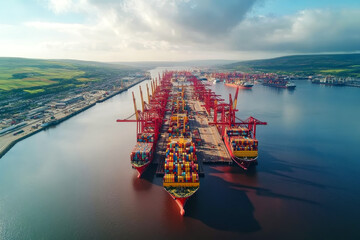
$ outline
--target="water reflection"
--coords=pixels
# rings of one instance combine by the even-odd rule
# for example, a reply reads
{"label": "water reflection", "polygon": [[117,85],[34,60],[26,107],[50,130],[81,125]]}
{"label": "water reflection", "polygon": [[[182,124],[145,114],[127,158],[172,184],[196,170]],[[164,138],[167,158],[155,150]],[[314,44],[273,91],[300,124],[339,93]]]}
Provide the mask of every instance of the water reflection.
{"label": "water reflection", "polygon": [[196,202],[190,201],[188,202],[186,215],[200,220],[210,227],[223,231],[240,232],[255,232],[261,230],[261,226],[254,216],[254,207],[244,191],[240,191],[236,188],[237,184],[229,182],[229,179],[234,179],[231,173],[223,172],[227,168],[220,168],[206,167],[206,171],[207,175],[201,183],[201,195],[199,191]]}
{"label": "water reflection", "polygon": [[[200,179],[200,189],[187,203],[185,217],[181,217],[177,206],[162,186],[162,178],[155,176],[156,166],[150,167],[142,179],[137,179],[136,171],[131,168],[129,154],[136,142],[136,125],[131,123],[115,123],[116,119],[129,117],[133,112],[131,91],[136,94],[136,99],[140,101],[138,86],[131,89],[72,118],[55,127],[39,133],[19,143],[0,160],[0,239],[124,239],[155,238],[164,239],[205,238],[240,239],[244,238],[259,239],[271,238],[284,239],[298,238],[303,239],[341,238],[356,239],[355,229],[360,210],[357,206],[360,200],[359,181],[360,162],[356,158],[360,153],[357,146],[360,141],[360,126],[357,122],[360,117],[360,112],[356,110],[360,102],[359,88],[338,88],[320,87],[307,81],[297,81],[297,89],[293,92],[257,85],[250,91],[240,91],[237,117],[244,119],[251,115],[270,124],[258,127],[259,150],[259,166],[246,172],[235,166],[205,166],[205,177]],[[223,84],[209,86],[227,101],[230,93],[234,94],[237,89],[225,88]],[[156,77],[162,69],[153,70]],[[146,88],[146,81],[140,84]]]}
{"label": "water reflection", "polygon": [[260,86],[264,88],[264,91],[271,92],[279,95],[282,94],[288,94],[292,95],[293,94],[296,92],[296,88],[292,89],[283,88],[279,88],[266,86],[259,85],[255,87],[260,87]]}
{"label": "water reflection", "polygon": [[[154,181],[156,170],[156,166],[152,165],[147,168],[147,169],[143,174],[141,178],[137,178],[137,175],[132,178],[132,182],[133,184],[134,190],[139,191],[147,191],[151,189],[154,183],[155,184],[156,184]],[[133,169],[132,169],[133,171],[135,170]]]}

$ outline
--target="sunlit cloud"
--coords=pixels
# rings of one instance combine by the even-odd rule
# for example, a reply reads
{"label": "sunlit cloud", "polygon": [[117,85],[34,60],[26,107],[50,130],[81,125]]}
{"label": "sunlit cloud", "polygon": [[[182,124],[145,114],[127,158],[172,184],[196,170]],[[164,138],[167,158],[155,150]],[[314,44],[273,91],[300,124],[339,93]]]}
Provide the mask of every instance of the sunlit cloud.
{"label": "sunlit cloud", "polygon": [[[350,52],[360,51],[360,32],[360,9],[314,9],[300,10],[290,15],[281,15],[275,16],[254,14],[254,6],[266,2],[266,0],[231,0],[225,1],[211,0],[38,0],[46,3],[47,9],[59,18],[73,13],[81,17],[82,21],[65,21],[40,19],[30,19],[20,25],[0,25],[0,29],[6,32],[0,40],[0,50],[2,54],[21,55],[16,49],[9,50],[4,44],[18,36],[21,31],[28,37],[15,40],[21,43],[22,48],[26,47],[30,48],[28,57],[71,58],[79,58],[93,60],[113,61],[138,60],[179,60],[213,58],[246,59],[272,56],[293,53]],[[32,47],[38,51],[31,54]]]}

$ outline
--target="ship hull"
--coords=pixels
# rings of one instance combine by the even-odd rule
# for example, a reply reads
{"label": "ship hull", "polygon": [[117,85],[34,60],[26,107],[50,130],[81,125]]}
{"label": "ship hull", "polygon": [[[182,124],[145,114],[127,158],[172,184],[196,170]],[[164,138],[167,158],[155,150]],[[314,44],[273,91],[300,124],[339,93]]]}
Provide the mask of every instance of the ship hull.
{"label": "ship hull", "polygon": [[194,195],[197,190],[193,192],[190,196],[182,197],[177,197],[172,194],[171,193],[167,191],[174,201],[175,201],[179,208],[180,212],[180,213],[183,217],[185,213],[185,205],[187,201],[190,197]]}
{"label": "ship hull", "polygon": [[245,86],[229,83],[224,83],[225,87],[226,86],[242,89],[252,89],[252,86]]}
{"label": "ship hull", "polygon": [[248,159],[242,159],[235,157],[231,159],[240,167],[245,170],[248,170],[249,167],[255,165],[257,165],[257,157]]}
{"label": "ship hull", "polygon": [[137,178],[140,178],[150,164],[152,162],[150,161],[144,165],[140,166],[137,166],[133,164],[131,165],[137,170],[138,174]]}
{"label": "ship hull", "polygon": [[227,149],[233,161],[240,167],[245,170],[248,170],[249,167],[253,165],[257,165],[257,157],[250,158],[240,158],[235,156],[230,146],[228,139],[225,136],[224,138],[224,142]]}
{"label": "ship hull", "polygon": [[268,84],[264,84],[262,85],[276,88],[291,89],[295,89],[296,86],[290,86],[280,85]]}
{"label": "ship hull", "polygon": [[173,196],[170,194],[173,198],[177,204],[179,208],[181,216],[182,214],[182,217],[185,213],[185,209],[184,208],[187,201],[189,197],[179,198],[177,198]]}

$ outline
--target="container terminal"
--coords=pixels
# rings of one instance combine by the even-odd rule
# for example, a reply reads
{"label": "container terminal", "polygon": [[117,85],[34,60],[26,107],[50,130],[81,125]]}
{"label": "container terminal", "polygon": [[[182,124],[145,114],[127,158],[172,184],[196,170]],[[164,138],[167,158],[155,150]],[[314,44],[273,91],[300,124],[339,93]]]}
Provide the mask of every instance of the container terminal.
{"label": "container terminal", "polygon": [[[0,130],[0,158],[6,154],[16,143],[31,136],[52,126],[54,126],[96,105],[125,91],[143,81],[148,80],[148,77],[140,78],[133,78],[132,82],[128,82],[110,91],[100,90],[95,90],[88,92],[83,92],[82,94],[73,96],[56,102],[52,102],[43,106],[31,110],[27,113],[25,121],[16,124],[10,123],[14,121],[10,119],[0,121],[0,129],[5,121],[6,127]],[[9,123],[14,125],[7,126]]]}
{"label": "container terminal", "polygon": [[[181,216],[185,214],[184,204],[200,187],[200,177],[206,176],[202,164],[223,164],[230,165],[234,163],[245,170],[258,164],[258,141],[256,137],[256,126],[268,124],[251,117],[243,121],[235,116],[239,88],[237,88],[234,98],[230,93],[228,103],[210,89],[201,81],[189,71],[167,71],[157,78],[146,85],[147,98],[145,98],[142,90],[139,86],[141,102],[139,110],[133,92],[134,114],[126,119],[118,119],[117,122],[136,122],[136,131],[137,141],[130,155],[131,165],[137,170],[139,179],[150,164],[156,165],[156,175],[163,178],[163,186],[179,207]],[[136,119],[129,119],[134,115]]]}

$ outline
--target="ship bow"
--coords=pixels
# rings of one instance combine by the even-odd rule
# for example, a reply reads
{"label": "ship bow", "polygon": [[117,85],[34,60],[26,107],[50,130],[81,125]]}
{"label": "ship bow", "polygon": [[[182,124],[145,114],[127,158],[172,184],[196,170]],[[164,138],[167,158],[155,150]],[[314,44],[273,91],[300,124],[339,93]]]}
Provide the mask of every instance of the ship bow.
{"label": "ship bow", "polygon": [[177,204],[178,205],[180,210],[180,214],[183,216],[185,213],[184,207],[186,202],[188,198],[189,197],[184,197],[186,198],[175,198],[175,200]]}

